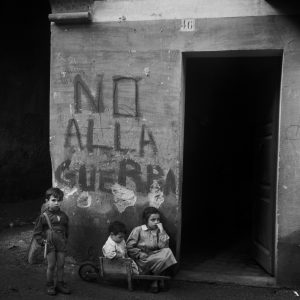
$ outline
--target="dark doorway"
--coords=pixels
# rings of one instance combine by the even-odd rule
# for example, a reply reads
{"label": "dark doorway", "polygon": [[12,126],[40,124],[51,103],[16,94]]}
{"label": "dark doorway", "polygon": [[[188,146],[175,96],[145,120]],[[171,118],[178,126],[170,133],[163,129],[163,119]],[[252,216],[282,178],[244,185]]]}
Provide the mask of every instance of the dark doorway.
{"label": "dark doorway", "polygon": [[[281,67],[281,56],[267,56],[227,57],[185,57],[185,121],[182,208],[181,267],[188,269],[209,260],[211,262],[216,258],[222,257],[229,266],[234,264],[238,255],[241,263],[252,265],[254,258],[251,251],[255,237],[255,228],[260,227],[260,219],[267,218],[266,230],[262,229],[264,236],[256,239],[263,245],[270,248],[273,253],[274,246],[274,232],[275,181],[267,183],[271,188],[267,195],[272,199],[274,206],[266,207],[260,207],[258,187],[256,183],[263,173],[262,167],[257,164],[259,151],[262,147],[259,137],[263,126],[272,126],[274,144],[269,178],[275,179],[279,95]],[[273,272],[271,267],[265,267],[269,273]],[[272,258],[268,258],[273,265],[274,252]],[[264,215],[268,209],[268,217]],[[263,159],[270,161],[269,157]],[[257,217],[255,210],[259,211]]]}
{"label": "dark doorway", "polygon": [[1,211],[1,220],[21,218],[29,211],[33,211],[41,205],[41,198],[46,189],[51,186],[51,164],[49,152],[49,89],[50,67],[50,23],[47,16],[51,12],[49,1],[21,1],[17,3],[12,1],[5,1],[2,6],[1,28],[1,48],[0,52],[1,76],[0,127],[1,136],[0,159],[0,185],[1,193],[0,197]]}

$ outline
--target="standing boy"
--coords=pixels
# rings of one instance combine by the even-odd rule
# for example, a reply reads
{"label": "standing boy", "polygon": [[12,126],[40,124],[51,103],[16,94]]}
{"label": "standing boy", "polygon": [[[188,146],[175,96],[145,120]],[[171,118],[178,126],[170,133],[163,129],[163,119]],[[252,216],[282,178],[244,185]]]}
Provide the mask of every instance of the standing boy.
{"label": "standing boy", "polygon": [[[37,220],[34,230],[34,236],[41,245],[45,245],[47,256],[47,289],[46,291],[48,295],[55,295],[57,291],[66,294],[70,294],[70,290],[66,285],[64,281],[64,267],[66,247],[68,236],[68,230],[69,220],[67,215],[59,209],[63,200],[64,194],[59,188],[51,188],[46,191],[45,196],[46,208],[44,212],[48,217],[52,228],[50,228],[44,214],[41,214]],[[56,286],[54,283],[54,278],[56,274]],[[55,267],[57,272],[55,273]]]}

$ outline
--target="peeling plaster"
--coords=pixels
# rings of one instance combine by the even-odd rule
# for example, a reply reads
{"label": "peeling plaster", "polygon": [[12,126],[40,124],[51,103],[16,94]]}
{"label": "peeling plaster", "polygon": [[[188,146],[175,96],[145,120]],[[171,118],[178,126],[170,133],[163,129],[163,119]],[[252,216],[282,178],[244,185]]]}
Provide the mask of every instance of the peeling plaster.
{"label": "peeling plaster", "polygon": [[130,206],[134,206],[136,202],[137,198],[133,191],[127,188],[116,183],[111,187],[112,192],[114,196],[114,203],[116,207],[120,213],[124,212],[126,208]]}
{"label": "peeling plaster", "polygon": [[91,194],[90,196],[88,192],[82,192],[77,199],[77,207],[83,208],[87,208],[91,206],[92,199]]}
{"label": "peeling plaster", "polygon": [[65,187],[60,187],[60,188],[64,193],[64,198],[67,200],[69,200],[69,196],[70,197],[74,196],[74,194],[78,193],[78,189],[75,187],[71,189],[71,188],[64,186]]}
{"label": "peeling plaster", "polygon": [[150,68],[149,67],[145,67],[144,70],[144,74],[148,77],[150,77]]}
{"label": "peeling plaster", "polygon": [[76,187],[72,189],[66,194],[67,197],[72,196],[79,191],[78,190]]}
{"label": "peeling plaster", "polygon": [[153,183],[150,188],[150,193],[148,194],[149,204],[150,206],[154,207],[159,208],[164,201],[164,196],[160,186],[157,180],[153,180]]}
{"label": "peeling plaster", "polygon": [[92,198],[90,194],[87,192],[82,192],[76,187],[72,188],[64,187],[65,188],[61,188],[64,193],[66,201],[67,200],[71,200],[75,201],[76,198],[76,203],[77,207],[82,208],[86,208],[90,207],[92,202]]}

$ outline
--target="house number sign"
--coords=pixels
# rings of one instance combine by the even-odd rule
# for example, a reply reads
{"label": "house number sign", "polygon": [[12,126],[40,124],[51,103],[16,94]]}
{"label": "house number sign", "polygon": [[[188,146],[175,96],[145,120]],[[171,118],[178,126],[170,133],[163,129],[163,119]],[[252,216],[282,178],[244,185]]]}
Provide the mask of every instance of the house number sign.
{"label": "house number sign", "polygon": [[180,31],[184,31],[187,32],[191,31],[195,31],[195,19],[182,19],[181,22],[181,26]]}

